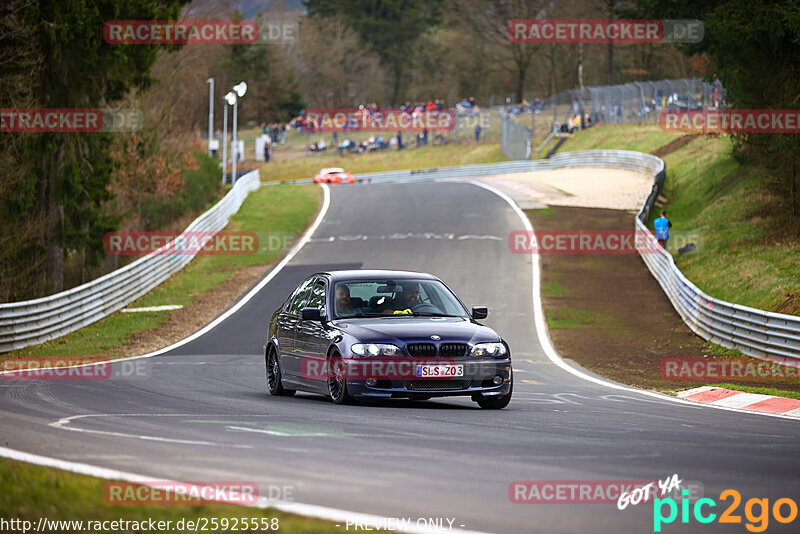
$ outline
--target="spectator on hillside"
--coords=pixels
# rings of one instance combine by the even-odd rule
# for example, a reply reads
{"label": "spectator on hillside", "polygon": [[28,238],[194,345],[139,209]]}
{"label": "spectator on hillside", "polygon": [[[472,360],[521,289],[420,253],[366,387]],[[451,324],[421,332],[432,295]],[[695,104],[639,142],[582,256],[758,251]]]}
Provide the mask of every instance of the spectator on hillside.
{"label": "spectator on hillside", "polygon": [[672,224],[667,217],[667,213],[666,210],[662,210],[659,218],[655,219],[654,224],[655,236],[662,248],[666,250],[667,246],[667,242],[670,237],[669,227],[671,229]]}
{"label": "spectator on hillside", "polygon": [[338,147],[339,156],[343,156],[345,151],[352,152],[355,146],[355,142],[349,139],[345,139]]}
{"label": "spectator on hillside", "polygon": [[716,74],[714,74],[712,83],[713,91],[712,95],[713,107],[717,110],[720,106],[720,101],[721,91],[722,85]]}

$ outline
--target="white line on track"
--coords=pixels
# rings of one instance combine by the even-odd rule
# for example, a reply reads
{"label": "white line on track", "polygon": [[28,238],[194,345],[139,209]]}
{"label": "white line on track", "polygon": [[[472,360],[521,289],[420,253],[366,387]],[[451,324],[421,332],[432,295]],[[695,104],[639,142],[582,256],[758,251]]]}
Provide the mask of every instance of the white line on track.
{"label": "white line on track", "polygon": [[[678,398],[658,393],[617,384],[589,375],[567,364],[557,352],[552,344],[546,326],[540,290],[540,260],[539,255],[533,255],[535,259],[531,262],[532,276],[532,294],[534,313],[534,321],[539,341],[547,357],[557,366],[579,378],[609,388],[631,392],[668,401],[679,404],[697,406],[698,404]],[[533,228],[527,216],[509,196],[497,189],[487,184],[476,181],[468,181],[472,184],[494,193],[507,202],[519,217],[527,232],[533,232]],[[702,404],[713,408],[742,413],[743,410],[710,404]],[[773,414],[753,412],[745,412],[754,414],[787,419],[794,419],[778,414]]]}
{"label": "white line on track", "polygon": [[[119,480],[146,485],[178,484],[179,482],[157,478],[75,462],[68,461],[31,454],[0,446],[0,456],[15,460],[109,480]],[[351,525],[356,522],[369,526],[387,525],[387,518],[375,515],[361,513],[314,505],[310,505],[291,501],[271,500],[261,496],[253,507],[260,508],[273,508],[283,512],[322,519],[340,523],[350,522]],[[434,534],[447,532],[463,534],[482,534],[475,531],[432,527],[425,525],[418,525],[411,523],[404,531],[409,533]],[[205,485],[197,484],[196,487],[201,490]],[[179,483],[186,486],[185,482]]]}
{"label": "white line on track", "polygon": [[[323,204],[313,224],[281,262],[257,285],[226,312],[197,332],[169,346],[146,354],[132,357],[80,365],[80,366],[143,358],[148,358],[162,354],[186,344],[210,331],[237,311],[248,302],[275,277],[308,242],[325,217],[330,205],[330,189],[326,184],[320,184],[323,189]],[[0,446],[0,457],[55,468],[105,479],[123,480],[131,482],[160,482],[160,480],[141,475],[48,457],[31,454],[6,448]],[[292,513],[341,523],[356,522],[366,525],[378,526],[387,524],[387,518],[363,513],[303,503],[282,501],[271,501],[261,498],[256,506],[262,508],[271,507],[287,513]],[[413,524],[403,528],[408,533],[433,534],[441,532],[454,532],[462,534],[481,534],[476,531],[453,529],[441,529],[427,526]],[[57,425],[69,418],[50,424]],[[157,441],[170,441],[163,437]]]}
{"label": "white line on track", "polygon": [[55,428],[78,432],[129,438],[150,441],[164,442],[190,445],[213,446],[222,446],[234,448],[254,448],[250,445],[233,444],[234,445],[204,441],[176,439],[156,436],[132,434],[120,432],[98,430],[94,429],[79,428],[71,425],[74,420],[95,417],[129,417],[133,416],[146,417],[154,417],[163,415],[189,417],[196,417],[196,415],[186,414],[82,414],[63,418],[47,425]]}
{"label": "white line on track", "polygon": [[[168,352],[186,344],[200,337],[213,329],[232,315],[251,300],[256,295],[284,268],[305,245],[321,223],[330,206],[330,188],[325,184],[320,184],[323,189],[323,204],[317,217],[312,225],[278,265],[273,268],[268,275],[264,278],[246,294],[233,306],[204,327],[187,337],[168,346],[143,355],[99,361],[72,366],[73,367],[81,367],[144,358],[148,358]],[[12,370],[10,371],[0,371],[0,375],[20,371]],[[54,369],[62,369],[70,366],[51,368]]]}
{"label": "white line on track", "polygon": [[[546,329],[540,291],[540,271],[538,255],[532,263],[532,292],[535,325],[540,342],[547,356],[552,362],[566,371],[580,378],[609,388],[631,392],[689,406],[698,406],[694,403],[669,396],[616,384],[591,376],[566,364],[554,349]],[[143,355],[81,365],[80,366],[151,357],[162,354],[186,344],[210,331],[246,304],[282,270],[309,240],[322,221],[330,205],[330,188],[322,183],[324,196],[323,205],[315,221],[284,259],[256,286],[227,311],[199,331],[167,347]],[[11,449],[0,447],[0,457],[55,468],[99,478],[141,483],[165,481],[141,475],[80,463],[27,453]],[[282,501],[270,501],[259,499],[258,507],[272,507],[281,511],[338,522],[359,521],[365,524],[378,525],[385,524],[387,518],[379,516],[321,506]],[[510,197],[489,185],[472,181],[467,182],[491,192],[505,200],[520,218],[527,231],[533,231],[530,221]],[[432,533],[445,531],[425,526],[410,525],[405,530],[411,533]],[[740,412],[742,411],[713,405],[702,405],[717,409]],[[446,532],[458,532],[462,534],[470,534],[474,531],[447,529]],[[788,419],[778,414],[757,414]]]}

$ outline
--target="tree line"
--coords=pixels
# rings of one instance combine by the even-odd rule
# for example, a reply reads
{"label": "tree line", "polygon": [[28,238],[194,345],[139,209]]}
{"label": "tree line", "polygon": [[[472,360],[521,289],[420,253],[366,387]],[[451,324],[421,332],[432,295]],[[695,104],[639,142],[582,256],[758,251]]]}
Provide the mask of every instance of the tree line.
{"label": "tree line", "polygon": [[[216,172],[203,157],[208,104],[208,76],[217,80],[215,129],[222,129],[222,90],[242,80],[248,81],[248,94],[239,104],[240,125],[288,121],[305,107],[350,107],[375,101],[382,107],[439,98],[451,105],[466,96],[475,96],[481,104],[546,96],[584,85],[603,85],[655,79],[718,75],[727,90],[729,105],[744,108],[797,109],[799,96],[800,14],[797,0],[768,0],[758,3],[741,0],[563,0],[303,0],[303,12],[274,0],[256,20],[284,19],[296,21],[299,29],[293,41],[252,45],[110,45],[103,40],[103,23],[112,20],[222,19],[240,17],[241,1],[183,0],[6,0],[0,7],[0,108],[53,108],[134,107],[144,111],[144,126],[135,133],[46,133],[0,132],[0,269],[0,302],[45,295],[75,285],[114,267],[103,254],[102,235],[114,229],[154,229],[179,224],[186,214],[221,192],[209,182],[196,186],[197,174]],[[692,45],[524,44],[509,41],[506,24],[513,18],[586,18],[701,19],[705,26],[705,40]],[[744,161],[757,159],[773,173],[786,201],[779,209],[794,232],[800,233],[797,135],[737,134],[736,155]]]}

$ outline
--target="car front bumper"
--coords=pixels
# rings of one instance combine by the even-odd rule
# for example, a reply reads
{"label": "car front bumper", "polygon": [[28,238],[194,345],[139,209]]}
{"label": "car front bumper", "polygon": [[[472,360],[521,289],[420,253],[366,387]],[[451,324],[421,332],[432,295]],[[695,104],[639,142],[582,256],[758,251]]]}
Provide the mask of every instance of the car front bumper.
{"label": "car front bumper", "polygon": [[[367,385],[367,377],[362,370],[351,374],[359,377],[347,379],[347,390],[350,395],[357,398],[371,398],[375,399],[399,397],[412,398],[444,397],[449,396],[501,396],[509,393],[512,386],[512,367],[510,358],[502,359],[449,359],[445,362],[434,360],[423,362],[430,364],[464,364],[464,375],[460,377],[444,378],[420,378],[413,375],[415,365],[410,366],[412,375],[406,370],[396,374],[391,373],[383,374],[379,373],[374,377],[378,384]],[[351,368],[358,365],[358,359],[345,362]],[[502,383],[497,386],[494,382],[496,376],[502,377]],[[414,364],[423,363],[415,360]]]}

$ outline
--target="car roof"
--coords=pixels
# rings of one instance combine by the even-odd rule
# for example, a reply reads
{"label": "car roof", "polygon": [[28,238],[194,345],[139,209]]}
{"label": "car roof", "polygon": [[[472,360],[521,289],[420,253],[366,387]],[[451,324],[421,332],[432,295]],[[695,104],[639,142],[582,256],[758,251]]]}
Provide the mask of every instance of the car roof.
{"label": "car roof", "polygon": [[439,278],[427,273],[396,270],[340,270],[338,271],[327,271],[316,273],[318,275],[324,275],[328,277],[333,281],[357,279],[414,279],[437,280]]}
{"label": "car roof", "polygon": [[340,168],[327,168],[322,170],[328,173],[341,173],[345,172],[344,169]]}

